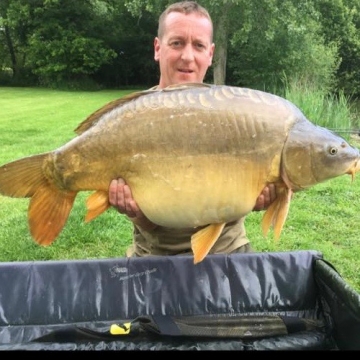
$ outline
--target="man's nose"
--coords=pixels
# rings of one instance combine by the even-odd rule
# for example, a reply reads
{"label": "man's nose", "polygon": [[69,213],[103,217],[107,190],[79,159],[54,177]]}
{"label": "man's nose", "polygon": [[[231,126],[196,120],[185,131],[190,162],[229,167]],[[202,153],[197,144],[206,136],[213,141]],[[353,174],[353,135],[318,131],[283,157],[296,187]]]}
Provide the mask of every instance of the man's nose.
{"label": "man's nose", "polygon": [[185,61],[193,61],[194,59],[194,50],[191,44],[187,44],[183,49],[181,58]]}

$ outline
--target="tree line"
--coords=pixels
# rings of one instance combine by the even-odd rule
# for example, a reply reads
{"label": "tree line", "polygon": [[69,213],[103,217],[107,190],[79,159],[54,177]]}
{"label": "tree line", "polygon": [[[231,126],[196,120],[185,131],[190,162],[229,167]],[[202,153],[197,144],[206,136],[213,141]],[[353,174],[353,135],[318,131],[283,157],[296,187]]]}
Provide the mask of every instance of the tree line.
{"label": "tree line", "polygon": [[[158,18],[167,5],[176,1],[156,0],[0,0],[0,86],[42,86],[55,88],[84,89],[138,87],[150,87],[158,82],[158,67],[153,58],[153,40],[156,35]],[[214,24],[214,40],[216,47],[214,62],[205,80],[210,83],[235,85],[272,91],[295,79],[307,84],[313,84],[334,93],[340,91],[353,96],[360,96],[360,2],[356,0],[222,0],[203,0],[198,2],[208,9]]]}

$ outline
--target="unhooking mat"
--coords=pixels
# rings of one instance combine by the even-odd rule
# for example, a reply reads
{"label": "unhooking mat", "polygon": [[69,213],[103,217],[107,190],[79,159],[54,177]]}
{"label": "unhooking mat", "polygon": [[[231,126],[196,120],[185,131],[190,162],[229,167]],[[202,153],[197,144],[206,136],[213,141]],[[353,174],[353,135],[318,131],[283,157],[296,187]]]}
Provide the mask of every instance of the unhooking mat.
{"label": "unhooking mat", "polygon": [[95,260],[45,261],[0,263],[0,350],[315,350],[341,350],[360,349],[360,296],[343,280],[338,272],[316,250],[272,253],[254,253],[223,255],[208,255],[201,263],[194,265],[192,256],[153,257],[139,258],[118,258]]}

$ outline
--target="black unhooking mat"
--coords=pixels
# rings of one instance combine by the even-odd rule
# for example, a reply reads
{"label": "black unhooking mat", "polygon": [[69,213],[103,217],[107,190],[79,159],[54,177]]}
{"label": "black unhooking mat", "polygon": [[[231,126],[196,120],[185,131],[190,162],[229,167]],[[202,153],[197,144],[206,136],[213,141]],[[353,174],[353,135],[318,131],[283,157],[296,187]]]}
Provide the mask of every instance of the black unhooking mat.
{"label": "black unhooking mat", "polygon": [[118,258],[98,260],[48,261],[0,263],[0,350],[356,350],[360,350],[360,295],[344,282],[339,273],[317,251],[297,251],[295,252],[238,254],[226,255],[209,255],[200,263],[194,266],[192,256],[132,258]]}

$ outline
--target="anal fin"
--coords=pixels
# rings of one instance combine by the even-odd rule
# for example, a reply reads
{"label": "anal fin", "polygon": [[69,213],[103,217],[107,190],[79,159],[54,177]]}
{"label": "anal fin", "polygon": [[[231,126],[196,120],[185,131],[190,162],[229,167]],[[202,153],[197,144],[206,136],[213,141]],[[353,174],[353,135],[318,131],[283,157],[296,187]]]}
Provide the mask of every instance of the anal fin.
{"label": "anal fin", "polygon": [[226,223],[217,223],[215,224],[211,224],[192,235],[191,240],[191,245],[194,256],[194,264],[202,261],[209,252],[219,237]]}

